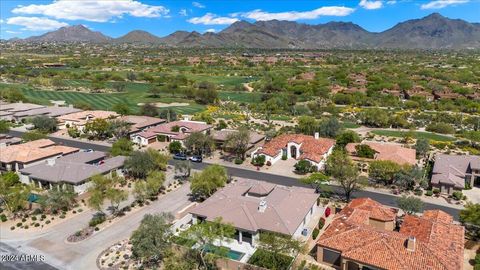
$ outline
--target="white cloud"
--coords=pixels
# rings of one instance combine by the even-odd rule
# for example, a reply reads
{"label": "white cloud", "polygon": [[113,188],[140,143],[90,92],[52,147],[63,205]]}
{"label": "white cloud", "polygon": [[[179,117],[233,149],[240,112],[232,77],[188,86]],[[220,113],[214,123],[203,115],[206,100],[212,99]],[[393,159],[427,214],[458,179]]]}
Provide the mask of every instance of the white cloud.
{"label": "white cloud", "polygon": [[23,32],[13,31],[7,30],[4,32],[11,34],[19,34]]}
{"label": "white cloud", "polygon": [[186,9],[182,9],[179,11],[179,15],[184,16],[188,16],[188,13]]}
{"label": "white cloud", "polygon": [[469,2],[469,0],[435,0],[437,1],[432,1],[428,3],[424,4],[421,5],[421,9],[439,9],[452,5],[461,4]]}
{"label": "white cloud", "polygon": [[383,4],[383,2],[381,1],[377,1],[361,0],[359,4],[359,6],[363,7],[365,9],[371,10],[378,9],[382,8]]}
{"label": "white cloud", "polygon": [[239,18],[225,17],[220,17],[216,15],[211,13],[208,13],[201,17],[195,17],[188,20],[188,22],[192,23],[193,24],[216,25],[220,25],[231,24],[239,20],[237,19]]}
{"label": "white cloud", "polygon": [[5,21],[2,19],[0,19],[0,24],[3,24]]}
{"label": "white cloud", "polygon": [[59,28],[64,26],[68,26],[68,24],[64,22],[61,22],[42,17],[24,17],[18,16],[20,17],[12,17],[7,19],[7,24],[23,26],[22,30],[39,31],[55,30]]}
{"label": "white cloud", "polygon": [[82,20],[98,22],[105,22],[115,18],[120,18],[124,15],[129,15],[135,17],[160,17],[168,14],[169,10],[162,6],[155,6],[144,4],[138,1],[132,0],[116,0],[106,1],[84,0],[80,1],[58,0],[48,4],[40,5],[34,4],[23,6],[20,5],[13,9],[11,13],[20,14],[40,14],[58,19],[77,20]]}
{"label": "white cloud", "polygon": [[211,28],[204,31],[207,32],[213,33],[217,31],[216,29]]}
{"label": "white cloud", "polygon": [[198,8],[202,8],[202,9],[206,7],[206,6],[198,2],[192,2],[192,4],[193,6]]}
{"label": "white cloud", "polygon": [[385,2],[389,5],[393,5],[397,3],[397,1],[395,0],[392,0]]}
{"label": "white cloud", "polygon": [[290,11],[274,13],[263,11],[259,9],[243,13],[237,13],[232,15],[238,15],[249,19],[266,21],[267,20],[287,20],[289,21],[313,19],[319,18],[321,16],[346,16],[352,13],[355,9],[341,6],[328,6],[315,9],[315,10],[299,12],[300,11]]}

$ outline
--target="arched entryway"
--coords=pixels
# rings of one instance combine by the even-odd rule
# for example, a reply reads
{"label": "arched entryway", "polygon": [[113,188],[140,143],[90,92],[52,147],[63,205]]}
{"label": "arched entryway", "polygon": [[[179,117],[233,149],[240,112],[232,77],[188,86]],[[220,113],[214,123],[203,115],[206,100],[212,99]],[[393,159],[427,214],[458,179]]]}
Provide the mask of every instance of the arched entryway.
{"label": "arched entryway", "polygon": [[297,147],[293,145],[291,146],[290,147],[290,156],[295,159],[297,158]]}

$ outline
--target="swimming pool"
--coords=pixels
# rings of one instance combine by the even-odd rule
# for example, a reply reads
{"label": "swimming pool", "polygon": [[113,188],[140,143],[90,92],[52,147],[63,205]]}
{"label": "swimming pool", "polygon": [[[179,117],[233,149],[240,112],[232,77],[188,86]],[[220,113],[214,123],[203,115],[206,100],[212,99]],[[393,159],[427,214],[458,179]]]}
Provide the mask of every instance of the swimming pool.
{"label": "swimming pool", "polygon": [[225,249],[226,251],[225,253],[221,252],[219,252],[220,254],[233,260],[240,261],[243,257],[245,255],[244,253],[233,250],[226,247],[221,247],[208,245],[208,246],[204,247],[207,252],[216,253],[215,251],[216,251],[221,248]]}

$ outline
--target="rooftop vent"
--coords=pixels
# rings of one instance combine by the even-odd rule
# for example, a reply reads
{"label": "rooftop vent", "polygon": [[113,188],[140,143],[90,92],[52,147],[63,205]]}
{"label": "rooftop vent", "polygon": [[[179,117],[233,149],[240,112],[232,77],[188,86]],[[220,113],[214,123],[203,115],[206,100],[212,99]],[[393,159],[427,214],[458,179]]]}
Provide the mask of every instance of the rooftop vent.
{"label": "rooftop vent", "polygon": [[407,250],[409,251],[413,251],[411,252],[415,251],[416,239],[414,236],[409,236],[407,240]]}
{"label": "rooftop vent", "polygon": [[50,158],[52,159],[47,159],[47,165],[50,166],[54,166],[55,165],[56,159],[54,158]]}
{"label": "rooftop vent", "polygon": [[265,200],[261,200],[258,207],[258,211],[262,213],[266,210],[267,206],[267,202]]}

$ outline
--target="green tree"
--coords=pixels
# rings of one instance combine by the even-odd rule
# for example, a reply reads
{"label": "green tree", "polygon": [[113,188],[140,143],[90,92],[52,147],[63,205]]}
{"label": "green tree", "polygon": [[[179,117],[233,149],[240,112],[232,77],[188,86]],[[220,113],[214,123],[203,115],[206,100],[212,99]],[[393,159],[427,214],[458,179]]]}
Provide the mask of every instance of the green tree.
{"label": "green tree", "polygon": [[205,134],[201,132],[192,132],[186,139],[184,143],[186,148],[190,151],[196,154],[201,155],[208,154],[212,152],[215,146],[215,144],[213,138],[209,135]]}
{"label": "green tree", "polygon": [[343,148],[349,143],[357,143],[361,141],[360,137],[359,136],[356,132],[350,130],[346,130],[338,135],[336,138],[336,146]]}
{"label": "green tree", "polygon": [[87,122],[85,125],[84,132],[92,137],[96,139],[103,139],[101,140],[108,138],[112,136],[110,127],[110,123],[105,119],[101,118],[97,118]]}
{"label": "green tree", "polygon": [[421,138],[417,140],[415,146],[416,153],[418,157],[425,157],[425,156],[428,152],[430,148],[430,144],[428,139],[424,138]]}
{"label": "green tree", "polygon": [[311,172],[310,171],[312,167],[311,163],[309,161],[302,159],[303,160],[299,160],[294,166],[296,172],[301,174],[305,174],[309,172]]}
{"label": "green tree", "polygon": [[370,147],[369,145],[364,144],[360,144],[355,146],[355,151],[357,156],[362,158],[366,158],[373,159],[375,155],[377,152]]}
{"label": "green tree", "polygon": [[375,160],[371,162],[370,161],[369,172],[369,176],[373,179],[382,182],[386,184],[390,184],[394,181],[394,176],[402,170],[402,166],[394,162],[387,160]]}
{"label": "green tree", "polygon": [[27,200],[30,195],[33,188],[20,182],[19,177],[15,172],[10,171],[0,175],[0,199],[5,207],[5,209],[16,217],[18,213],[24,210]]}
{"label": "green tree", "polygon": [[[299,241],[288,235],[284,235],[276,233],[270,232],[260,232],[259,245],[262,250],[266,251],[265,256],[262,260],[264,262],[261,262],[262,266],[267,266],[268,264],[269,269],[285,269],[284,261],[281,259],[285,256],[290,256],[291,254],[295,254],[303,250],[304,245]],[[272,257],[268,257],[269,253],[271,253]],[[257,265],[259,263],[254,263]]]}
{"label": "green tree", "polygon": [[471,202],[468,202],[465,206],[465,208],[460,211],[459,218],[461,223],[466,227],[467,231],[467,232],[471,237],[473,239],[479,239],[480,237],[480,204],[478,203],[475,204]]}
{"label": "green tree", "polygon": [[121,115],[126,115],[131,114],[131,111],[129,105],[125,103],[115,103],[117,104],[113,105],[112,110]]}
{"label": "green tree", "polygon": [[363,124],[374,127],[388,127],[389,121],[389,117],[388,113],[384,110],[376,108],[372,108],[370,109],[366,109],[362,111],[359,115],[359,117]]}
{"label": "green tree", "polygon": [[213,248],[209,251],[204,247],[222,246],[222,242],[229,241],[229,239],[233,238],[235,233],[235,228],[231,225],[222,222],[221,218],[217,218],[212,221],[205,221],[195,224],[187,230],[181,233],[182,237],[189,239],[197,243],[196,248],[200,258],[201,264],[205,269],[212,269],[214,266],[214,260],[215,256],[225,256],[227,251],[227,250],[220,248]]}
{"label": "green tree", "polygon": [[397,199],[397,203],[398,207],[408,214],[413,214],[422,212],[424,207],[424,204],[421,199],[418,198],[413,196],[409,196],[403,195],[403,196]]}
{"label": "green tree", "polygon": [[119,204],[123,201],[127,199],[128,195],[127,191],[117,188],[120,181],[120,177],[108,177],[101,175],[96,175],[91,177],[91,185],[88,189],[91,195],[88,201],[89,207],[103,213],[103,205],[106,200],[110,201],[110,209],[114,216],[117,212]]}
{"label": "green tree", "polygon": [[115,82],[113,83],[112,84],[112,88],[117,92],[121,92],[125,91],[126,87],[126,83],[124,82]]}
{"label": "green tree", "polygon": [[455,131],[454,127],[449,124],[440,122],[438,123],[433,123],[429,124],[426,128],[427,131],[443,134],[451,134],[455,133]]}
{"label": "green tree", "polygon": [[366,184],[366,179],[359,177],[358,168],[352,161],[346,152],[341,150],[336,150],[328,157],[326,165],[326,171],[334,180],[338,182],[343,189],[345,194],[346,200],[349,203],[351,196],[354,191],[359,190]]}
{"label": "green tree", "polygon": [[297,122],[297,128],[296,126],[297,131],[304,134],[313,136],[314,134],[318,129],[318,122],[314,117],[310,116],[299,116]]}
{"label": "green tree", "polygon": [[47,137],[47,135],[43,133],[36,131],[29,131],[22,134],[22,140],[25,142],[33,141],[42,139],[46,139]]}
{"label": "green tree", "polygon": [[121,155],[126,156],[130,155],[133,150],[133,144],[129,139],[125,138],[120,138],[120,139],[113,143],[111,148],[110,150],[110,154],[111,152],[112,156],[117,156]]}
{"label": "green tree", "polygon": [[58,124],[56,119],[46,116],[37,116],[32,119],[32,123],[36,129],[40,130],[42,132],[53,132],[57,130],[57,124]]}
{"label": "green tree", "polygon": [[109,123],[108,128],[109,130],[105,133],[113,135],[114,137],[118,139],[123,138],[127,138],[129,137],[132,124],[128,122],[123,120],[114,119],[107,122]]}
{"label": "green tree", "polygon": [[320,172],[316,172],[306,177],[301,178],[300,181],[305,184],[311,185],[316,191],[325,190],[328,186],[326,185],[327,181],[328,183],[329,177]]}
{"label": "green tree", "polygon": [[199,173],[195,173],[192,178],[190,188],[192,195],[198,198],[203,199],[207,198],[213,194],[218,188],[225,186],[227,179],[227,173],[225,168],[216,164],[207,166],[203,171]]}
{"label": "green tree", "polygon": [[125,162],[125,167],[130,174],[135,177],[145,179],[149,172],[155,170],[165,170],[169,157],[158,152],[152,149],[148,149],[147,151],[133,151],[130,155]]}
{"label": "green tree", "polygon": [[133,191],[132,190],[135,200],[142,203],[144,202],[149,198],[149,194],[147,185],[146,181],[140,180],[139,181],[135,181]]}
{"label": "green tree", "polygon": [[10,129],[10,125],[11,125],[8,121],[2,120],[0,120],[0,133],[8,133],[8,132]]}
{"label": "green tree", "polygon": [[173,110],[168,108],[160,111],[159,116],[161,118],[167,120],[167,122],[177,121],[177,113]]}
{"label": "green tree", "polygon": [[72,206],[76,204],[76,200],[77,194],[73,191],[73,187],[64,189],[60,189],[55,187],[48,191],[45,195],[41,196],[38,203],[45,209],[49,212],[57,212],[61,210],[67,210],[72,208]]}
{"label": "green tree", "polygon": [[175,162],[175,174],[176,174],[183,179],[188,179],[186,178],[190,177],[191,171],[191,165],[190,161],[187,161],[179,160]]}
{"label": "green tree", "polygon": [[236,155],[238,159],[239,158],[243,160],[245,159],[245,153],[247,152],[250,141],[250,131],[245,127],[241,127],[237,132],[233,132],[227,135],[224,145],[224,147],[226,151],[230,151]]}
{"label": "green tree", "polygon": [[161,88],[157,86],[153,86],[151,87],[150,87],[149,91],[148,91],[151,97],[156,98],[158,98],[160,96],[161,92]]}
{"label": "green tree", "polygon": [[173,154],[175,154],[181,152],[183,148],[181,142],[179,141],[172,141],[174,142],[170,142],[169,146],[168,149],[169,147],[169,152]]}
{"label": "green tree", "polygon": [[154,104],[150,103],[146,103],[140,107],[140,115],[155,117],[158,115],[158,110],[156,106]]}
{"label": "green tree", "polygon": [[157,196],[166,179],[165,173],[161,171],[155,170],[149,173],[146,179],[147,194],[152,198]]}
{"label": "green tree", "polygon": [[320,122],[318,129],[319,129],[319,135],[323,137],[335,138],[342,131],[342,127],[338,120],[334,117],[331,117],[326,120]]}
{"label": "green tree", "polygon": [[139,259],[144,264],[148,266],[155,266],[167,255],[171,245],[170,241],[172,236],[171,223],[174,218],[170,213],[162,213],[158,214],[146,214],[143,218],[139,227],[131,234],[130,241],[132,245],[132,253],[133,257]]}
{"label": "green tree", "polygon": [[425,180],[423,171],[417,167],[411,167],[405,167],[403,168],[393,176],[393,183],[397,185],[406,190],[412,190],[417,186],[419,185],[423,187],[427,187],[429,183]]}

